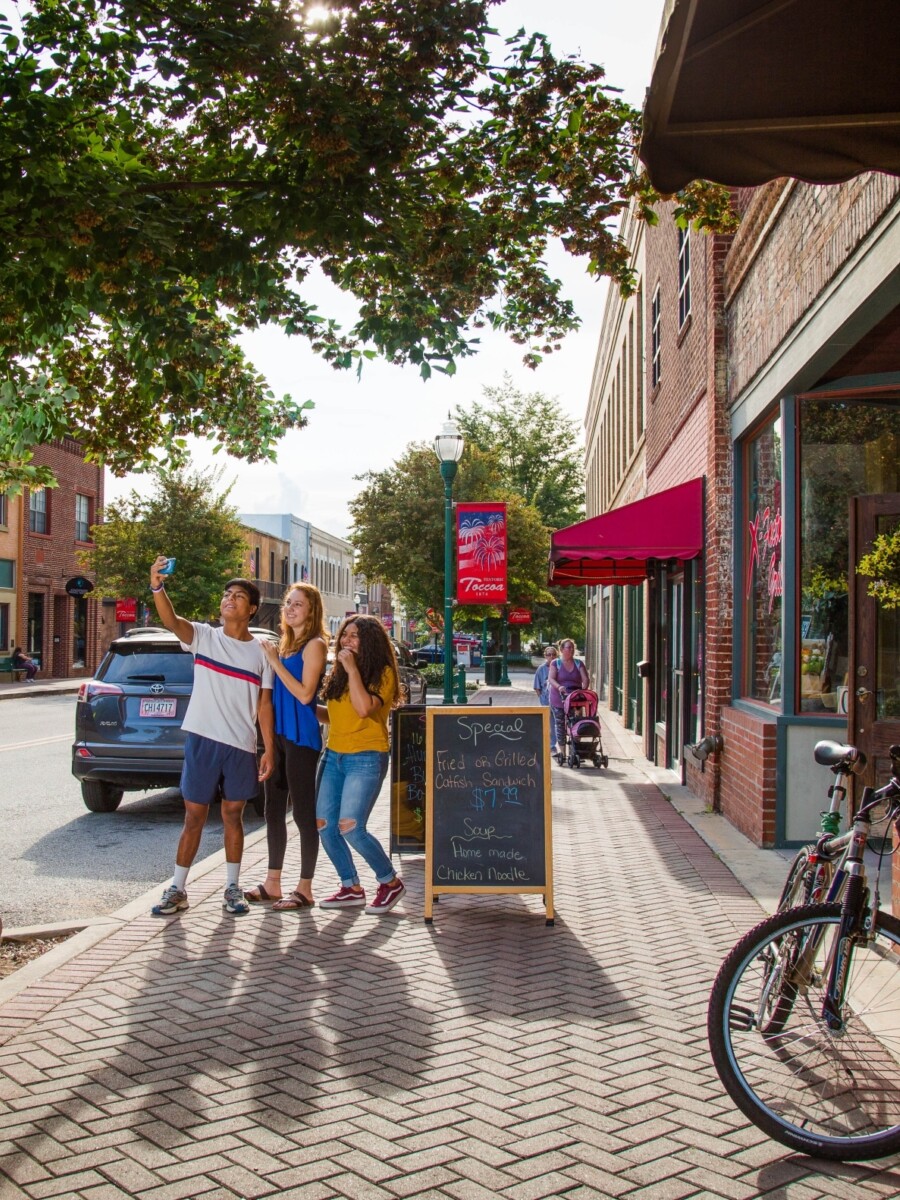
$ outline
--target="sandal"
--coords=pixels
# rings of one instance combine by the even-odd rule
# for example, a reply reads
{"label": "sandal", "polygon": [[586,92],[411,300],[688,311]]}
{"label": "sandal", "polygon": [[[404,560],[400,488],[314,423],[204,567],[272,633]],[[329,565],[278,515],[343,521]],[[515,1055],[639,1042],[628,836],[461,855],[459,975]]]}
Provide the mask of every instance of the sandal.
{"label": "sandal", "polygon": [[310,900],[305,896],[294,890],[287,896],[273,903],[273,911],[285,911],[302,909],[315,907],[315,902]]}
{"label": "sandal", "polygon": [[281,899],[270,896],[263,885],[259,884],[250,890],[243,892],[244,899],[252,903],[260,903],[272,901],[273,899],[277,901]]}

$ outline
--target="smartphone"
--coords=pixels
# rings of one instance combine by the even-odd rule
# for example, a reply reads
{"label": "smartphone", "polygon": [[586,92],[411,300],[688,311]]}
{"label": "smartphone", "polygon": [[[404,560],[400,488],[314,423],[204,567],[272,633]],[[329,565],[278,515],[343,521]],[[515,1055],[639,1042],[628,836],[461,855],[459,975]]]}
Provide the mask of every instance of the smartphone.
{"label": "smartphone", "polygon": [[159,570],[159,575],[170,575],[174,573],[176,562],[176,558],[167,558],[165,566]]}

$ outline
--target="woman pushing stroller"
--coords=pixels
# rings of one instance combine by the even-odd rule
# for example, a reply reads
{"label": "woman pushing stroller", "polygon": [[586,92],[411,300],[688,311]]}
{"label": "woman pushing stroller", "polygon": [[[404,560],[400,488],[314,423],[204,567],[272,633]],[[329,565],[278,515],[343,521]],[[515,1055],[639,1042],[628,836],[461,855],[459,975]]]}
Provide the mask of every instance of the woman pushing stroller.
{"label": "woman pushing stroller", "polygon": [[557,745],[562,748],[566,743],[566,718],[564,706],[564,699],[567,692],[577,688],[588,689],[590,685],[590,676],[583,662],[575,657],[575,642],[570,639],[563,639],[559,644],[560,656],[551,663],[548,674],[549,698],[552,717],[554,721]]}

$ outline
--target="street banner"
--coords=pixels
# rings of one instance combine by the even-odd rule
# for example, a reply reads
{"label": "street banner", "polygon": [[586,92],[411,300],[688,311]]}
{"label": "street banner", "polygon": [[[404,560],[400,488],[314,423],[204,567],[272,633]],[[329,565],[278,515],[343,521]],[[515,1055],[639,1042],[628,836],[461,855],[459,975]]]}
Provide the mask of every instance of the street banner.
{"label": "street banner", "polygon": [[382,622],[386,630],[390,631],[393,629],[394,619],[393,614],[382,614]]}
{"label": "street banner", "polygon": [[115,601],[115,620],[119,623],[132,623],[136,621],[137,617],[137,603],[136,598],[122,598]]}
{"label": "street banner", "polygon": [[462,604],[492,605],[505,603],[507,596],[507,544],[506,505],[501,502],[457,503],[457,603]]}
{"label": "street banner", "polygon": [[519,608],[510,608],[508,615],[508,620],[509,624],[517,624],[526,625],[531,623],[532,619],[532,611]]}

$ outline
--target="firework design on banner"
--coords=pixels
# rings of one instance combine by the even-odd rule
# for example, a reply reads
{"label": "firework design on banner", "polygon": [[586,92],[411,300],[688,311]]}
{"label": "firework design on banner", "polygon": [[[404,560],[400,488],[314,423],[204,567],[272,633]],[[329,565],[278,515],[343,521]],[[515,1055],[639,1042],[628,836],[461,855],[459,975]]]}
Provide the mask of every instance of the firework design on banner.
{"label": "firework design on banner", "polygon": [[457,547],[458,551],[457,600],[459,604],[504,604],[507,598],[507,542],[506,505],[495,503],[458,503],[457,508]]}

